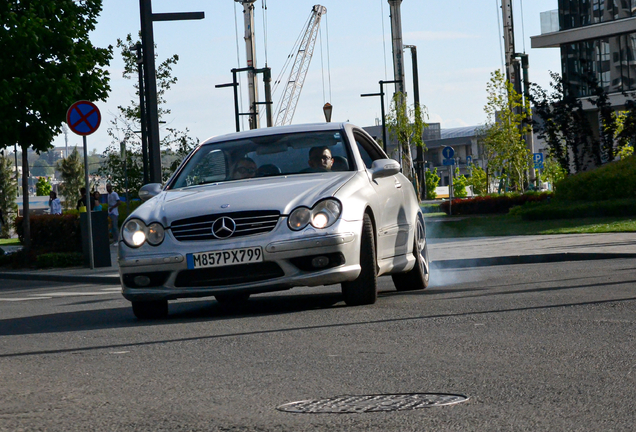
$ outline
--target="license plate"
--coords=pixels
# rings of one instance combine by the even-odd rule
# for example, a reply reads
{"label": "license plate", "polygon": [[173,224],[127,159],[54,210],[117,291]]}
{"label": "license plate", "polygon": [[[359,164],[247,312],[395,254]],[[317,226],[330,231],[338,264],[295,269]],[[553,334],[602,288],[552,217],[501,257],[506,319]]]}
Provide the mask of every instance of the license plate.
{"label": "license plate", "polygon": [[245,248],[197,253],[191,254],[187,254],[187,260],[188,268],[191,269],[227,266],[259,262],[263,262],[263,255],[261,247]]}

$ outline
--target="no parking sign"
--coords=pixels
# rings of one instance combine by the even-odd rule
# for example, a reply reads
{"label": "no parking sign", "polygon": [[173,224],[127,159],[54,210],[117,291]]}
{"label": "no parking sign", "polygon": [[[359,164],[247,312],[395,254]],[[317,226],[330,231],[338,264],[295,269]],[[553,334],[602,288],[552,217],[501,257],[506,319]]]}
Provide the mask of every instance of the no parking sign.
{"label": "no parking sign", "polygon": [[75,133],[82,136],[86,136],[92,134],[99,128],[101,121],[101,114],[96,105],[89,101],[78,101],[73,104],[67,112],[66,121],[70,129]]}
{"label": "no parking sign", "polygon": [[91,196],[88,169],[88,153],[86,136],[92,134],[99,128],[101,121],[101,115],[99,110],[95,104],[89,101],[84,100],[73,103],[67,112],[66,118],[66,122],[69,127],[74,133],[83,137],[84,163],[85,184],[86,194],[84,198],[87,210],[88,239],[89,249],[88,253],[90,268],[94,269],[93,233],[92,226],[92,220],[90,208]]}

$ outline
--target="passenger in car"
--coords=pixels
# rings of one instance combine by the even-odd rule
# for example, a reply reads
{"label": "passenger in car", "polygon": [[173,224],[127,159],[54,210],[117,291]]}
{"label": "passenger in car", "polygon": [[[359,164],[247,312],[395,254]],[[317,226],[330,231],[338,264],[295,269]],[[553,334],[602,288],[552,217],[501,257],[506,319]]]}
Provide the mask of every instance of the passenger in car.
{"label": "passenger in car", "polygon": [[246,157],[239,160],[236,164],[233,172],[232,179],[242,179],[251,178],[255,177],[257,167],[255,161],[248,157]]}

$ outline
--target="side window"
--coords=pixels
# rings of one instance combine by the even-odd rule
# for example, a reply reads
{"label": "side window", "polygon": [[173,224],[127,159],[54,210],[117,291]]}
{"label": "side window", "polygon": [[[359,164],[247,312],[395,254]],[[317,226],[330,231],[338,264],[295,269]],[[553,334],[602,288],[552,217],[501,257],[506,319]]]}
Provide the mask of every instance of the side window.
{"label": "side window", "polygon": [[378,152],[371,143],[369,143],[365,137],[356,134],[355,137],[357,147],[367,169],[371,168],[373,161],[384,158],[385,156]]}
{"label": "side window", "polygon": [[360,143],[360,142],[356,137],[356,144],[364,163],[366,168],[369,169],[371,168],[373,160],[366,150],[365,149]]}

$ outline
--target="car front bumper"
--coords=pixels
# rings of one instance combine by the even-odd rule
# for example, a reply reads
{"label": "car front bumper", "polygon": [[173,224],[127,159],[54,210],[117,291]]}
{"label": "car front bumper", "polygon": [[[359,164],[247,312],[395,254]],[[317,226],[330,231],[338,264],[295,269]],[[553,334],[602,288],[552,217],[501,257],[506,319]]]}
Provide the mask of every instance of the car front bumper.
{"label": "car front bumper", "polygon": [[[177,241],[168,229],[163,243],[156,247],[145,244],[139,248],[131,248],[122,241],[119,247],[119,265],[123,296],[130,301],[142,301],[212,296],[218,294],[258,293],[288,289],[301,286],[314,286],[334,284],[355,279],[360,274],[359,250],[362,222],[340,220],[330,228],[321,231],[308,227],[298,232],[291,231],[287,226],[287,219],[281,216],[276,227],[270,233],[213,241]],[[261,246],[263,254],[263,262],[255,264],[242,264],[200,269],[188,269],[187,254],[222,251]],[[312,258],[326,257],[328,264],[323,267],[312,265]]]}

